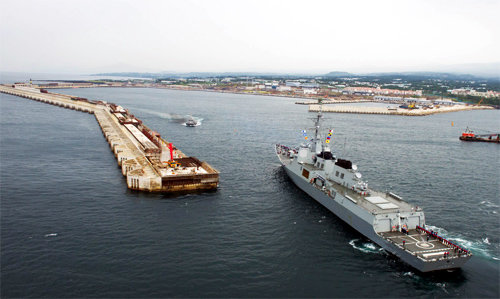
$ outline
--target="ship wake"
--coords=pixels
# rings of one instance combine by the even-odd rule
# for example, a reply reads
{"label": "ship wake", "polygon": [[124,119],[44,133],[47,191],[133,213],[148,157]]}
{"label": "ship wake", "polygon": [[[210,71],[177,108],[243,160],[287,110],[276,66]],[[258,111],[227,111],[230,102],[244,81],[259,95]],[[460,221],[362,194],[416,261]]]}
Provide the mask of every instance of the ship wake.
{"label": "ship wake", "polygon": [[361,251],[365,253],[369,253],[380,254],[384,252],[384,249],[379,247],[373,243],[364,241],[360,239],[354,239],[349,242],[349,244],[355,249]]}
{"label": "ship wake", "polygon": [[490,239],[486,236],[479,237],[480,239],[472,241],[467,239],[463,236],[457,235],[451,237],[446,229],[430,225],[426,225],[427,229],[436,232],[440,235],[453,242],[459,244],[464,247],[469,249],[473,254],[475,253],[494,260],[500,260],[499,257],[493,255],[492,252],[498,252],[498,248],[495,248],[495,243],[490,241]]}
{"label": "ship wake", "polygon": [[135,110],[143,112],[160,117],[161,118],[167,120],[171,122],[178,123],[184,125],[186,125],[186,121],[192,118],[193,119],[197,122],[197,126],[201,125],[203,118],[196,117],[189,115],[183,115],[174,113],[170,113],[160,112],[152,110],[140,108],[135,108],[132,110]]}

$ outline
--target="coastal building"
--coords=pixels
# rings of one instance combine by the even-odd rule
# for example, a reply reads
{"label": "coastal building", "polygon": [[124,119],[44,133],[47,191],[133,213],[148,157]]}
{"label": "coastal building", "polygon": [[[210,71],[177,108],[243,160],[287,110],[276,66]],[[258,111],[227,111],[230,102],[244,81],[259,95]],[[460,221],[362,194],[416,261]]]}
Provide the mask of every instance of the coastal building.
{"label": "coastal building", "polygon": [[292,81],[288,80],[285,82],[286,86],[293,87],[301,87],[301,83],[298,81]]}
{"label": "coastal building", "polygon": [[304,95],[313,95],[318,94],[318,89],[316,88],[303,88],[305,87],[302,88]]}
{"label": "coastal building", "polygon": [[448,105],[450,106],[455,104],[455,102],[450,99],[437,99],[433,101],[435,103],[433,104],[444,105]]}
{"label": "coastal building", "polygon": [[288,86],[285,86],[281,85],[279,86],[278,86],[277,90],[281,92],[287,92],[292,91],[292,87]]}
{"label": "coastal building", "polygon": [[422,90],[410,90],[388,89],[383,89],[379,87],[346,87],[343,89],[344,93],[351,94],[375,95],[393,95],[414,96],[422,96]]}
{"label": "coastal building", "polygon": [[400,101],[403,99],[401,97],[385,96],[374,96],[374,100],[379,101],[385,101],[389,102]]}
{"label": "coastal building", "polygon": [[500,97],[500,92],[494,91],[488,91],[482,92],[469,88],[462,88],[458,89],[446,90],[450,93],[454,95],[468,95],[481,97],[490,98]]}
{"label": "coastal building", "polygon": [[374,96],[374,100],[378,101],[391,102],[397,102],[414,103],[422,105],[431,105],[433,101],[431,101],[426,98],[410,98],[412,97],[405,98],[401,97],[385,96]]}

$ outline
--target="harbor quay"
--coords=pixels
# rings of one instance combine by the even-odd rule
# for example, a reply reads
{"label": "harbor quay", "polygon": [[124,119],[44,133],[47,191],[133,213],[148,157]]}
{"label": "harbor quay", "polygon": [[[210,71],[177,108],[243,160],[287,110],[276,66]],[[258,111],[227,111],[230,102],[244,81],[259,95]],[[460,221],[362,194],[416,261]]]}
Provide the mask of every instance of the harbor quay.
{"label": "harbor quay", "polygon": [[[465,106],[459,105],[449,106],[435,107],[431,109],[414,109],[383,107],[374,107],[352,106],[343,106],[335,105],[333,106],[322,107],[322,112],[337,113],[371,114],[393,115],[414,116],[423,116],[441,113],[453,112],[469,110],[473,110],[494,109],[493,107],[487,106]],[[318,112],[320,109],[320,105],[309,105],[309,112]]]}
{"label": "harbor quay", "polygon": [[[329,100],[323,100],[322,103],[325,104],[336,104],[355,103],[360,103],[375,102],[372,100],[365,100],[361,99],[353,100],[339,100],[331,99]],[[317,100],[313,100],[315,101],[301,101],[295,102],[295,104],[304,105],[312,105],[317,104]]]}
{"label": "harbor quay", "polygon": [[186,155],[156,132],[152,130],[127,110],[116,104],[61,94],[48,92],[47,90],[15,85],[0,85],[0,92],[73,110],[89,113],[94,115],[120,167],[122,173],[126,178],[128,189],[152,192],[185,192],[201,190],[212,190],[217,188],[219,183],[219,172],[207,163]]}

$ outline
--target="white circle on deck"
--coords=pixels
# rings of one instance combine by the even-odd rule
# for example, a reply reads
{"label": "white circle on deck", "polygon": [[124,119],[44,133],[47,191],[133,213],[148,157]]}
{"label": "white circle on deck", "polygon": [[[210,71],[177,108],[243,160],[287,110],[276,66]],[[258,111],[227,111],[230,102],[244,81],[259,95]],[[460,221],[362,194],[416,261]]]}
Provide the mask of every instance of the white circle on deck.
{"label": "white circle on deck", "polygon": [[416,243],[416,246],[423,249],[430,249],[434,248],[434,244],[428,242],[422,241]]}

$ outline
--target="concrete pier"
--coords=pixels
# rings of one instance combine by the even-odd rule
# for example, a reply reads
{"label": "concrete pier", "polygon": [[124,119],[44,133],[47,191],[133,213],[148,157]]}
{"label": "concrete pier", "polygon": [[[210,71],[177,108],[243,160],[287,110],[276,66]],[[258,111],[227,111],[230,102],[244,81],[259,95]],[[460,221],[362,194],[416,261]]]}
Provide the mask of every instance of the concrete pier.
{"label": "concrete pier", "polygon": [[[337,104],[356,103],[360,103],[373,102],[373,100],[364,100],[360,99],[356,100],[339,100],[331,99],[329,100],[324,100],[323,99],[322,104]],[[311,101],[299,101],[295,102],[295,104],[304,105],[313,105],[318,103],[318,101],[317,100],[313,100]]]}
{"label": "concrete pier", "polygon": [[[337,113],[372,114],[394,115],[415,116],[422,116],[440,113],[454,112],[459,111],[472,110],[495,109],[488,106],[474,106],[456,105],[454,106],[448,106],[430,109],[408,109],[398,108],[376,107],[348,106],[322,106],[322,112]],[[309,112],[318,112],[320,108],[319,105],[309,105]]]}
{"label": "concrete pier", "polygon": [[0,85],[0,92],[54,105],[65,108],[94,114],[97,121],[116,158],[122,173],[126,178],[128,189],[155,192],[170,192],[204,190],[217,189],[219,180],[219,172],[207,163],[201,161],[194,157],[188,157],[181,151],[148,127],[124,109],[116,104],[90,100],[62,94],[50,93],[44,90],[22,86],[18,87],[14,85]]}

